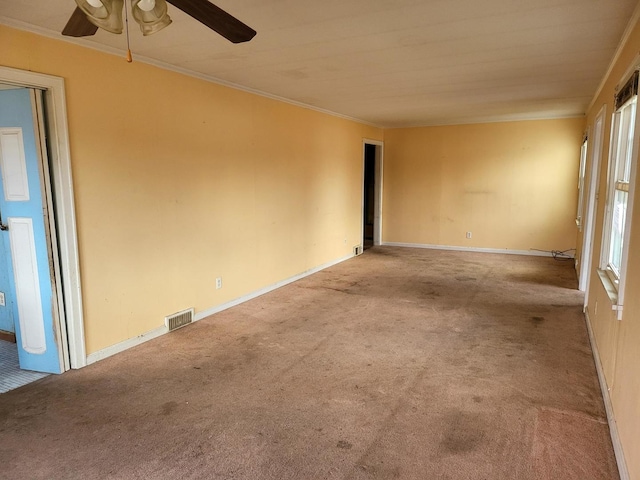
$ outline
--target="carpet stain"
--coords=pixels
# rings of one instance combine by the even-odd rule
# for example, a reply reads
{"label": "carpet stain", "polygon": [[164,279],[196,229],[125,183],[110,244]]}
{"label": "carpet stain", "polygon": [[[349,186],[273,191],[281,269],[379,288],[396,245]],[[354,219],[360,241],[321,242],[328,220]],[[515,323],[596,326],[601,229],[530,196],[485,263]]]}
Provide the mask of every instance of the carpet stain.
{"label": "carpet stain", "polygon": [[330,290],[346,294],[352,294],[356,293],[347,288],[337,288],[325,286],[326,287],[321,287],[327,290]]}
{"label": "carpet stain", "polygon": [[464,276],[455,276],[456,280],[465,282],[466,281],[474,281],[478,280],[474,277]]}
{"label": "carpet stain", "polygon": [[468,362],[467,358],[461,357],[457,357],[453,356],[449,358],[448,363],[450,365],[456,367],[462,367],[468,365],[469,362]]}
{"label": "carpet stain", "polygon": [[376,478],[391,479],[397,479],[402,477],[400,467],[389,467],[385,466],[382,460],[379,465],[374,465],[362,464],[358,465],[359,469],[370,477]]}
{"label": "carpet stain", "polygon": [[533,316],[529,318],[531,322],[535,327],[537,327],[545,321],[545,317],[537,316]]}
{"label": "carpet stain", "polygon": [[14,415],[15,419],[23,420],[39,416],[45,413],[45,409],[41,406],[27,406],[26,408],[16,411]]}
{"label": "carpet stain", "polygon": [[226,374],[227,373],[233,372],[236,368],[236,366],[232,364],[225,364],[220,367],[220,370],[221,372]]}
{"label": "carpet stain", "polygon": [[485,437],[484,423],[479,415],[461,412],[456,412],[448,415],[446,419],[447,427],[440,445],[443,451],[450,454],[463,454],[479,449]]}
{"label": "carpet stain", "polygon": [[340,440],[337,444],[337,448],[344,449],[350,449],[354,446],[352,444],[344,440]]}
{"label": "carpet stain", "polygon": [[171,414],[172,413],[177,409],[178,405],[178,403],[174,401],[170,401],[163,404],[161,408],[161,413],[166,416]]}

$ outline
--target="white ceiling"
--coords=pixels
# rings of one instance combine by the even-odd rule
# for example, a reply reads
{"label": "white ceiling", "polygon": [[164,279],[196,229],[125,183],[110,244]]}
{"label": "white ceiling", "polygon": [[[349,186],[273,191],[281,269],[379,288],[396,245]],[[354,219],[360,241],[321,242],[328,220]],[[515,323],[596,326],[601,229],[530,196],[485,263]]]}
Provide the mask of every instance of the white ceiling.
{"label": "white ceiling", "polygon": [[[168,10],[175,23],[153,36],[144,37],[132,21],[131,43],[135,59],[164,63],[202,76],[382,126],[391,127],[575,116],[584,114],[605,73],[638,2],[634,0],[216,0],[216,4],[259,32],[251,42],[234,45],[170,5]],[[67,39],[59,34],[76,5],[73,0],[0,0],[0,23]],[[96,36],[72,41],[94,47],[126,51],[125,35],[113,35],[100,30]]]}

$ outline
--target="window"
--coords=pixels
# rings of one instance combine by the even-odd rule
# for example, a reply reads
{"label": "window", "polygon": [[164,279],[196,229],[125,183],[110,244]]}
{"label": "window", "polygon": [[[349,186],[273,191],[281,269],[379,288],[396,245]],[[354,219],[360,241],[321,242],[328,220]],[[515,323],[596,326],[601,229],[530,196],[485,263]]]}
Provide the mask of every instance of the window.
{"label": "window", "polygon": [[615,280],[619,280],[622,264],[622,258],[629,188],[636,106],[637,96],[634,96],[617,111],[614,116],[612,154],[610,161],[609,207],[610,223],[607,260],[607,267],[614,274]]}
{"label": "window", "polygon": [[637,70],[618,92],[615,99],[615,109],[612,126],[607,195],[607,206],[604,231],[601,268],[608,278],[617,294],[614,307],[619,313],[618,318],[621,318],[626,259],[627,255],[626,249],[629,235],[631,214],[630,209],[632,204],[630,200],[633,193],[632,172],[637,155],[634,138],[636,119],[638,84],[638,74]]}

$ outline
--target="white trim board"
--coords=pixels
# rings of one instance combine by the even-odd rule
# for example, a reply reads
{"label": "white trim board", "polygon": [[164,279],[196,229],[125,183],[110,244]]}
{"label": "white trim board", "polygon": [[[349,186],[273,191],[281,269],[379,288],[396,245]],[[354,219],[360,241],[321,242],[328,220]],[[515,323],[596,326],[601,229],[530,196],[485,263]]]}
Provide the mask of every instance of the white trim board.
{"label": "white trim board", "polygon": [[329,262],[278,282],[228,302],[205,310],[197,313],[194,318],[194,321],[197,321],[255,298],[318,272],[354,257],[353,253],[330,262]]}
{"label": "white trim board", "polygon": [[584,311],[585,317],[585,321],[589,336],[591,348],[604,402],[613,447],[620,476],[620,480],[630,480],[630,478],[626,463],[624,452],[620,439],[614,414],[611,400],[600,358],[597,346],[591,325],[588,309],[586,307]]}
{"label": "white trim board", "polygon": [[[201,320],[210,316],[253,299],[325,269],[350,259],[354,257],[353,253],[336,260],[326,263],[260,289],[225,303],[210,308],[197,313],[194,317],[194,322]],[[89,365],[131,348],[168,333],[168,328],[163,325],[147,332],[92,353],[87,356],[85,364]]]}
{"label": "white trim board", "polygon": [[86,358],[86,365],[90,365],[104,359],[134,347],[165,334],[169,332],[167,326],[162,326],[137,336],[126,340],[90,354]]}
{"label": "white trim board", "polygon": [[474,247],[452,246],[440,245],[407,243],[395,242],[383,242],[381,246],[390,246],[412,248],[434,249],[439,250],[459,251],[485,253],[492,253],[518,255],[537,256],[551,257],[553,256],[551,252],[536,250],[518,250],[504,249],[486,248]]}

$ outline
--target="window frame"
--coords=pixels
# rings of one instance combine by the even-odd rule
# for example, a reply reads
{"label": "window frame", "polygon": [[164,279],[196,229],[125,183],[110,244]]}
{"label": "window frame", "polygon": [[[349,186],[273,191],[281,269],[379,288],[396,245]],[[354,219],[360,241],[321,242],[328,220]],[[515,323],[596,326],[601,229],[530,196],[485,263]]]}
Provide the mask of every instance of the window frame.
{"label": "window frame", "polygon": [[[638,86],[638,66],[618,85],[624,85],[617,90],[612,118],[608,166],[607,191],[603,229],[599,275],[617,313],[618,320],[622,319],[624,299],[624,290],[627,271],[629,246],[638,154],[640,138],[637,84]],[[612,263],[615,222],[614,222],[617,193],[626,191],[626,200],[622,219],[623,225],[620,237],[621,245],[619,252],[620,261],[618,266]],[[629,96],[629,84],[635,82],[633,94]],[[625,102],[618,106],[621,95],[626,95]],[[624,115],[629,109],[633,109],[628,117]]]}

